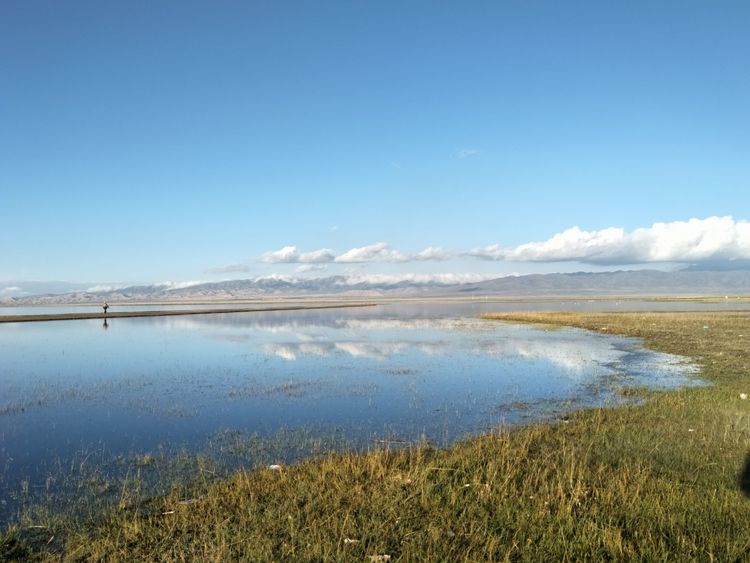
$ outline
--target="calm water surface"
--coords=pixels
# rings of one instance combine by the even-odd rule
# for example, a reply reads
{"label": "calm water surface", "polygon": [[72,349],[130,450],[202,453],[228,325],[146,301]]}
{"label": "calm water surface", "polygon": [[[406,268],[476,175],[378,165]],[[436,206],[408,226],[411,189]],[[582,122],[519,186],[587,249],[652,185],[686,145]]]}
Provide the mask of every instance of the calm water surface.
{"label": "calm water surface", "polygon": [[[523,301],[495,300],[488,298],[478,298],[474,301],[455,302],[450,305],[434,303],[428,306],[433,310],[444,310],[448,306],[454,311],[464,311],[468,313],[475,311],[527,311],[531,310],[548,311],[584,311],[681,310],[750,309],[750,303],[735,298],[713,301],[655,301],[632,299],[622,300],[578,299],[562,298],[558,300],[552,298]],[[272,301],[254,302],[179,304],[124,305],[114,304],[110,305],[110,312],[128,311],[197,309],[206,308],[262,308],[273,306],[311,305],[315,303],[309,300],[301,300],[297,303],[288,300],[276,302]],[[83,305],[23,306],[0,306],[0,316],[101,312],[101,303]],[[410,308],[427,306],[424,302],[420,305],[402,304]]]}
{"label": "calm water surface", "polygon": [[[397,442],[427,439],[442,444],[501,425],[561,417],[562,413],[585,406],[618,403],[623,385],[666,387],[695,384],[694,368],[677,357],[644,350],[636,340],[571,329],[553,330],[478,320],[479,312],[499,309],[498,304],[385,305],[372,308],[109,320],[107,328],[99,320],[0,324],[0,521],[13,519],[29,490],[48,490],[54,472],[81,462],[102,464],[99,473],[126,471],[123,463],[112,465],[110,461],[166,451],[211,452],[229,436],[277,436],[280,430],[304,433],[306,437],[334,436],[347,447],[365,449],[388,439]],[[285,462],[305,454],[304,447],[278,447],[270,458],[253,457],[249,450],[224,456],[227,469],[266,461]]]}
{"label": "calm water surface", "polygon": [[[183,310],[236,308],[259,309],[270,307],[289,307],[297,304],[290,302],[282,302],[247,303],[236,302],[232,303],[223,303],[173,304],[124,305],[116,304],[110,305],[109,312],[147,311],[156,310]],[[24,306],[0,306],[0,316],[34,315],[75,313],[102,313],[102,308],[100,303],[84,305]]]}

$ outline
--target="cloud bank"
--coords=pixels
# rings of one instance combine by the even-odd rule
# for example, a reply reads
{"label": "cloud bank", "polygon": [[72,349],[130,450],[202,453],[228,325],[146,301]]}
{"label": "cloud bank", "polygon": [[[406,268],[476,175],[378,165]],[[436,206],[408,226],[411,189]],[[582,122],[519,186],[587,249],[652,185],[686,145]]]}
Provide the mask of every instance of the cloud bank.
{"label": "cloud bank", "polygon": [[387,243],[380,242],[370,245],[353,248],[337,256],[331,249],[321,249],[301,254],[296,246],[285,246],[278,250],[264,253],[261,258],[262,262],[274,264],[314,264],[337,263],[349,264],[379,262],[387,262],[394,263],[416,261],[440,261],[452,258],[456,254],[444,248],[431,246],[418,253],[409,255],[393,249]]}
{"label": "cloud bank", "polygon": [[520,262],[552,262],[575,261],[591,264],[616,265],[657,262],[693,263],[744,260],[750,258],[750,222],[743,220],[736,221],[731,217],[714,217],[702,219],[691,219],[687,221],[662,222],[628,232],[623,229],[613,227],[600,230],[586,231],[576,226],[559,233],[544,241],[526,243],[513,248],[503,248],[498,244],[470,251],[468,255],[487,260],[500,260]]}
{"label": "cloud bank", "polygon": [[162,287],[167,291],[170,291],[188,288],[194,286],[210,283],[205,280],[190,280],[188,281],[183,281],[177,282],[167,281],[154,284],[155,286]]}
{"label": "cloud bank", "polygon": [[409,254],[395,249],[383,242],[351,249],[338,255],[328,248],[301,254],[294,245],[263,254],[262,261],[269,263],[321,264],[326,263],[366,263],[385,262],[396,263],[450,260],[456,258],[471,258],[493,261],[524,262],[578,262],[595,265],[621,265],[668,262],[690,264],[710,263],[717,264],[750,260],[750,221],[734,219],[730,216],[713,216],[701,219],[695,218],[686,221],[658,222],[650,226],[629,231],[616,227],[587,231],[575,226],[558,233],[543,241],[529,242],[513,247],[494,244],[469,250],[455,251],[436,246],[429,246],[420,252]]}
{"label": "cloud bank", "polygon": [[336,257],[334,261],[340,263],[354,263],[377,262],[402,262],[410,260],[407,256],[397,251],[391,249],[389,245],[385,243],[377,243],[368,246],[353,248],[341,255]]}
{"label": "cloud bank", "polygon": [[21,296],[27,294],[21,287],[17,286],[7,286],[9,287],[0,288],[0,298],[9,297],[16,297]]}
{"label": "cloud bank", "polygon": [[456,255],[452,251],[439,247],[431,246],[426,248],[422,251],[412,256],[412,260],[419,261],[444,261],[452,258]]}
{"label": "cloud bank", "polygon": [[334,260],[335,256],[331,250],[327,249],[321,249],[314,251],[301,254],[296,246],[285,246],[278,250],[265,253],[262,257],[262,261],[268,263],[304,263],[315,264],[331,262]]}

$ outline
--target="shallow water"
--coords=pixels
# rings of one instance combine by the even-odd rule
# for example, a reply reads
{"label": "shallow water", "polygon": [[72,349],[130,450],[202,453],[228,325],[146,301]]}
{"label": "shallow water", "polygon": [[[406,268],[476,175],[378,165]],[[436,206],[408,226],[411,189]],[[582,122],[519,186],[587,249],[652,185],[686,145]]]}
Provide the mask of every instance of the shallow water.
{"label": "shallow water", "polygon": [[[286,307],[295,306],[294,302],[279,303],[275,302],[263,303],[248,303],[237,302],[233,303],[209,303],[187,304],[163,304],[123,305],[115,304],[109,306],[108,312],[112,313],[117,312],[144,311],[213,309],[236,308],[259,309],[273,306]],[[0,307],[0,316],[40,315],[74,313],[102,313],[101,303],[85,305],[23,306],[12,306]]]}
{"label": "shallow water", "polygon": [[[469,315],[478,311],[635,311],[641,310],[656,311],[744,309],[750,310],[750,303],[736,298],[712,301],[667,301],[632,299],[591,299],[551,298],[524,300],[493,299],[492,297],[479,297],[473,300],[468,298],[450,303],[422,302],[402,302],[398,306],[410,310],[416,310],[427,306],[432,311],[462,312]],[[154,310],[169,310],[235,308],[259,309],[274,306],[284,307],[295,306],[311,306],[316,304],[315,300],[304,299],[296,301],[292,300],[216,303],[125,305],[115,304],[110,305],[109,312],[120,312]],[[0,306],[0,316],[9,316],[78,313],[101,313],[101,303],[80,305]],[[319,302],[330,304],[331,300]],[[367,298],[355,301],[366,302]]]}
{"label": "shallow water", "polygon": [[[0,324],[0,520],[12,519],[24,497],[17,491],[48,489],[54,468],[69,466],[87,452],[97,452],[90,464],[165,450],[200,453],[231,436],[277,436],[279,431],[302,432],[308,437],[336,436],[345,447],[366,448],[387,439],[397,443],[426,439],[441,445],[501,425],[556,418],[577,407],[619,403],[623,386],[670,387],[695,384],[694,369],[681,358],[644,350],[637,340],[572,329],[549,330],[477,319],[482,310],[498,310],[497,304],[390,305],[353,309],[122,319],[110,319],[106,329],[99,320]],[[272,461],[285,462],[305,454],[304,448],[277,448]],[[262,462],[250,455],[227,456],[227,468]]]}

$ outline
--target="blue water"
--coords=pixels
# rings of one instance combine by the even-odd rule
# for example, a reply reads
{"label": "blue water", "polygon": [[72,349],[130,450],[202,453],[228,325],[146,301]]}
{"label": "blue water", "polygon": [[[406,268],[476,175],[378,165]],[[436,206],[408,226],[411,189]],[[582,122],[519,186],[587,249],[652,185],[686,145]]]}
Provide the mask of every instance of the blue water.
{"label": "blue water", "polygon": [[572,329],[551,330],[477,319],[480,311],[499,308],[492,304],[421,305],[383,305],[371,308],[172,317],[110,319],[106,329],[100,320],[0,324],[0,519],[14,513],[19,481],[41,488],[54,465],[63,466],[82,452],[96,450],[109,459],[135,452],[143,454],[166,447],[199,453],[215,436],[228,432],[271,436],[282,428],[334,432],[353,447],[365,447],[384,439],[411,441],[427,438],[439,445],[501,425],[556,418],[575,408],[621,402],[618,389],[627,385],[666,387],[695,384],[694,368],[681,358],[644,350],[637,340]]}

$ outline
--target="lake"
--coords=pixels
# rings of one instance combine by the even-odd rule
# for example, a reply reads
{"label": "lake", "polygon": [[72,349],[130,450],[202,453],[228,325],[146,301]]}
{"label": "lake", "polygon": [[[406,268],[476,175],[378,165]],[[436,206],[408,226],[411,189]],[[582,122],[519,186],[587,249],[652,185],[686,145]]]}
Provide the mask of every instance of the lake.
{"label": "lake", "polygon": [[[287,463],[305,456],[343,447],[360,450],[427,440],[438,445],[498,427],[540,420],[558,421],[575,408],[623,403],[622,389],[629,386],[672,387],[699,384],[693,366],[680,357],[644,350],[638,340],[571,329],[550,329],[480,320],[480,312],[508,309],[499,303],[385,304],[366,308],[121,319],[54,322],[0,324],[0,524],[16,519],[24,508],[37,502],[66,503],[63,493],[81,496],[81,482],[92,483],[85,493],[115,499],[120,480],[136,471],[153,492],[179,472],[190,473],[199,455],[214,474],[264,463]],[[583,307],[622,307],[617,304],[581,302]],[[171,462],[180,457],[191,461],[178,468]]]}

